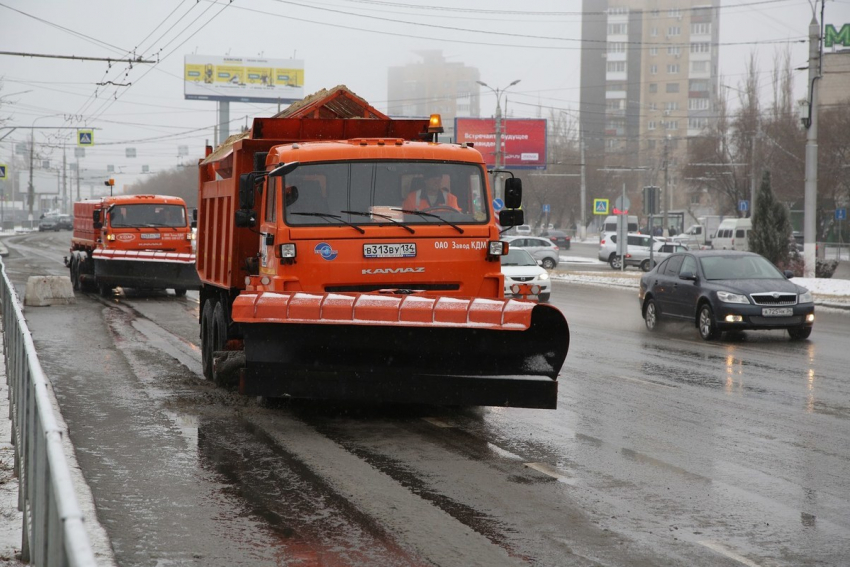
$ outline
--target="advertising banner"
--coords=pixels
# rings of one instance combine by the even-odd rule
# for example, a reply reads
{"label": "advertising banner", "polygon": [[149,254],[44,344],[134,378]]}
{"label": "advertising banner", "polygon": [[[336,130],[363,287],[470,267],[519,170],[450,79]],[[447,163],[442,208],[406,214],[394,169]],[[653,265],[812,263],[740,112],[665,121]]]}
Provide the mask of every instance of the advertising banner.
{"label": "advertising banner", "polygon": [[184,59],[184,95],[186,99],[241,102],[293,102],[304,98],[304,61],[299,59],[273,59],[233,57],[221,57],[201,55],[186,55]]}
{"label": "advertising banner", "polygon": [[[547,155],[547,121],[543,119],[503,119],[501,123],[501,134],[502,152],[501,167],[508,169],[528,169],[545,170]],[[481,152],[488,167],[495,167],[496,133],[495,118],[455,118],[456,143],[471,143]]]}

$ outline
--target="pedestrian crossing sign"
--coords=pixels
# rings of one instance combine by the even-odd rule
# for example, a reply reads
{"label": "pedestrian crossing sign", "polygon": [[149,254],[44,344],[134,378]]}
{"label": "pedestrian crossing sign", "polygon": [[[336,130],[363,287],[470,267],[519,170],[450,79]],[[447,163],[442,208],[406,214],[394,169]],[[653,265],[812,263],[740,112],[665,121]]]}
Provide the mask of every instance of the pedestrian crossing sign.
{"label": "pedestrian crossing sign", "polygon": [[609,215],[609,199],[594,199],[593,204],[593,213],[596,215]]}
{"label": "pedestrian crossing sign", "polygon": [[4,164],[0,163],[0,179],[1,179],[5,180],[7,176],[7,168],[6,164]]}
{"label": "pedestrian crossing sign", "polygon": [[94,146],[93,137],[93,130],[78,130],[77,132],[78,146]]}

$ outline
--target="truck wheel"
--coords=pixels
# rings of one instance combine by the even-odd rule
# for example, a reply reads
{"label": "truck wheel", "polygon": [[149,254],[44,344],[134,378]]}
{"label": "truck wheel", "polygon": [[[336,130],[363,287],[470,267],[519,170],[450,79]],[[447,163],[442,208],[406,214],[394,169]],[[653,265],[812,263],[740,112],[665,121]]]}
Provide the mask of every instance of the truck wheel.
{"label": "truck wheel", "polygon": [[223,350],[227,341],[227,322],[222,302],[217,302],[213,310],[211,336],[211,350],[210,354],[211,362],[210,366],[211,370],[210,374],[212,379],[217,382],[216,377],[214,358],[214,352]]}
{"label": "truck wheel", "polygon": [[72,283],[73,289],[76,292],[80,291],[79,270],[79,261],[78,257],[75,253],[71,259],[70,274],[70,278]]}
{"label": "truck wheel", "polygon": [[182,297],[186,296],[187,292],[187,289],[183,288],[175,288],[174,291],[176,297]]}
{"label": "truck wheel", "polygon": [[202,366],[203,374],[206,379],[211,380],[213,376],[212,369],[213,336],[212,331],[214,310],[212,301],[207,300],[204,304],[201,315],[200,334],[202,353]]}

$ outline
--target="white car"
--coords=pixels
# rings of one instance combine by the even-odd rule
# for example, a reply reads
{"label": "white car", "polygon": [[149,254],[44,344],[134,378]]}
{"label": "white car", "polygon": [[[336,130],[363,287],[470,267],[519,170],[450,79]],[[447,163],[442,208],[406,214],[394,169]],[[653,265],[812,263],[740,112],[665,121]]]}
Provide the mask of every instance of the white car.
{"label": "white car", "polygon": [[504,276],[505,297],[522,297],[515,293],[514,285],[525,284],[538,287],[537,300],[542,303],[548,302],[551,294],[551,283],[548,272],[539,265],[527,250],[516,248],[510,248],[508,254],[501,257],[501,270]]}

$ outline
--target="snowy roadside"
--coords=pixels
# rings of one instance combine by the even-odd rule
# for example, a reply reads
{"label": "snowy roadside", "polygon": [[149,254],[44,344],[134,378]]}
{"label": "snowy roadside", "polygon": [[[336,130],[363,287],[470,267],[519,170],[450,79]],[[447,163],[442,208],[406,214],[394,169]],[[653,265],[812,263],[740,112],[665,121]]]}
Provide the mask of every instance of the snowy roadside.
{"label": "snowy roadside", "polygon": [[[643,273],[638,271],[573,271],[559,270],[550,273],[552,281],[557,281],[611,287],[638,289],[640,280]],[[816,305],[850,310],[850,280],[826,278],[793,278],[793,282],[810,290],[814,296]]]}

